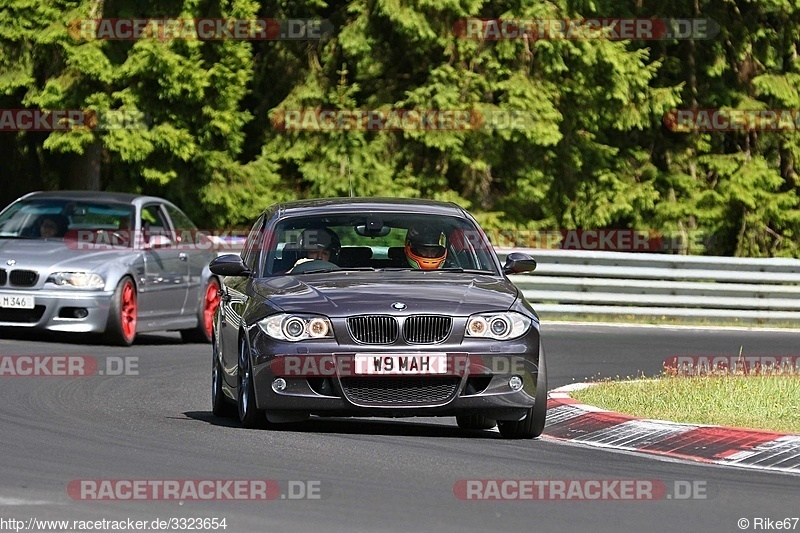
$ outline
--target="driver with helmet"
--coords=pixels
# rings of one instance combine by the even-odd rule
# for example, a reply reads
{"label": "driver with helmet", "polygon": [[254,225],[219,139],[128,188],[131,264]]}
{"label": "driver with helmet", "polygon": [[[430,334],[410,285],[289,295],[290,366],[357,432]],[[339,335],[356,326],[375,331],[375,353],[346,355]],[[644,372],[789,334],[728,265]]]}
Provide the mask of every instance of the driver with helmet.
{"label": "driver with helmet", "polygon": [[428,270],[440,269],[447,257],[446,240],[444,233],[440,230],[425,226],[426,227],[412,227],[408,229],[405,244],[405,253],[409,265],[417,269]]}

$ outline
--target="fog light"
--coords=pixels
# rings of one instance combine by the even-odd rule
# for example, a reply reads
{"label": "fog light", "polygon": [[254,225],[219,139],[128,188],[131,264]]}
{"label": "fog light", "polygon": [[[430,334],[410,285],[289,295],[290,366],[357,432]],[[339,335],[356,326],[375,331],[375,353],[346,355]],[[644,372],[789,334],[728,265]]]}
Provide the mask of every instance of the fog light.
{"label": "fog light", "polygon": [[275,392],[281,392],[285,390],[287,385],[285,379],[281,378],[277,378],[272,382],[272,387]]}
{"label": "fog light", "polygon": [[82,319],[86,318],[90,314],[86,308],[74,307],[61,307],[58,312],[58,318],[73,319]]}
{"label": "fog light", "polygon": [[512,390],[517,391],[521,390],[523,386],[523,379],[519,376],[516,375],[511,377],[509,381],[509,385]]}

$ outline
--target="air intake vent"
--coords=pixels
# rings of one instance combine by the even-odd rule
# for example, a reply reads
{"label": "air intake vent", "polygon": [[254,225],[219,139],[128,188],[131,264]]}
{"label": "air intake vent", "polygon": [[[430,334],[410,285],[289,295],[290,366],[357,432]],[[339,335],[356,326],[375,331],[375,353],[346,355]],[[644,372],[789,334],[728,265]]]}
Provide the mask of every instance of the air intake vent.
{"label": "air intake vent", "polygon": [[0,269],[0,286],[2,286],[6,284],[7,280],[7,274],[6,270],[2,269]]}
{"label": "air intake vent", "polygon": [[32,309],[14,309],[0,308],[0,323],[4,322],[11,323],[36,323],[40,320],[44,313],[45,309],[45,305],[37,305]]}
{"label": "air intake vent", "polygon": [[357,404],[383,405],[385,406],[407,404],[440,404],[447,401],[455,395],[460,379],[456,377],[411,377],[407,378],[389,377],[347,377],[341,379],[343,390],[348,399]]}

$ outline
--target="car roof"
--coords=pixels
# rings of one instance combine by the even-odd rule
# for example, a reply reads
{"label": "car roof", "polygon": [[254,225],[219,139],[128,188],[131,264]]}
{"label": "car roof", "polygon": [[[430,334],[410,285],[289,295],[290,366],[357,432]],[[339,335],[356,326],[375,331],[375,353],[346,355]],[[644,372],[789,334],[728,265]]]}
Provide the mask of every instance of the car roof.
{"label": "car roof", "polygon": [[76,200],[88,200],[132,204],[145,201],[154,201],[170,203],[161,198],[135,194],[131,193],[101,191],[79,190],[67,190],[65,191],[38,191],[26,194],[21,199],[27,200],[34,199],[53,199]]}
{"label": "car roof", "polygon": [[354,208],[363,211],[401,211],[411,213],[446,215],[464,217],[465,213],[463,209],[455,203],[421,199],[403,198],[361,197],[356,198],[340,197],[338,198],[331,198],[300,200],[281,203],[267,211],[276,208],[280,217],[287,216],[342,213],[350,211]]}

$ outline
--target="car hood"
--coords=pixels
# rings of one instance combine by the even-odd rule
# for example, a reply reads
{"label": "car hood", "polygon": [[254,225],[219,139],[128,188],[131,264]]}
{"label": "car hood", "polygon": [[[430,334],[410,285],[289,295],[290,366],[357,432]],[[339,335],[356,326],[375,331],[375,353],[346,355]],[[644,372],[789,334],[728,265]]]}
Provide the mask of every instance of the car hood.
{"label": "car hood", "polygon": [[97,251],[74,249],[66,245],[64,241],[60,240],[4,239],[0,239],[0,267],[7,268],[6,261],[11,260],[16,261],[15,268],[30,269],[76,268],[82,270],[94,270],[107,263],[125,257],[130,257],[136,252],[129,248],[123,248],[112,250],[101,250]]}
{"label": "car hood", "polygon": [[[254,290],[270,301],[272,305],[288,312],[306,312],[323,314],[332,317],[341,317],[356,314],[397,314],[438,313],[456,316],[466,316],[477,312],[509,309],[518,296],[517,288],[506,279],[493,276],[461,273],[406,271],[394,272],[354,272],[339,271],[332,273],[274,277],[255,281]],[[391,305],[398,302],[406,305],[405,309],[394,309]]]}

